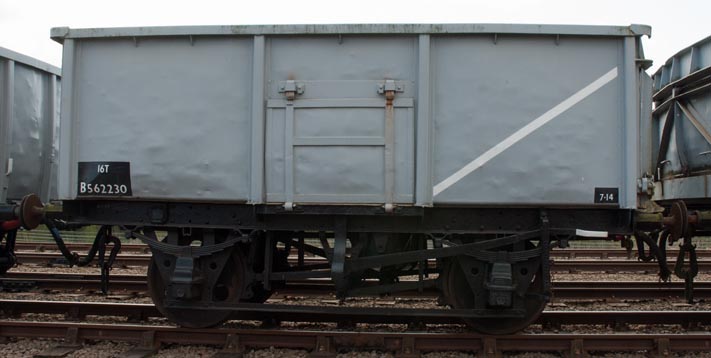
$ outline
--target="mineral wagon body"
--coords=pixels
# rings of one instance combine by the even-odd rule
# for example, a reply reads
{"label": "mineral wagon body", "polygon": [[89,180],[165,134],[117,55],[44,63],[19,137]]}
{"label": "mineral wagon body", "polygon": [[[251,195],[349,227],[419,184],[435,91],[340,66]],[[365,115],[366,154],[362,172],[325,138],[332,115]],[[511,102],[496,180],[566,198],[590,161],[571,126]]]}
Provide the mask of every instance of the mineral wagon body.
{"label": "mineral wagon body", "polygon": [[[647,80],[639,65],[641,46],[638,37],[649,30],[642,27],[590,27],[503,25],[325,25],[319,26],[212,27],[68,30],[54,29],[54,37],[64,43],[65,103],[63,112],[60,192],[63,200],[111,196],[129,199],[293,205],[307,204],[384,205],[427,207],[443,205],[557,205],[591,207],[605,205],[628,209],[637,208],[639,118],[648,114],[638,104]],[[129,174],[131,193],[89,193],[90,178],[78,175],[87,162],[121,162]],[[617,195],[594,195],[603,188],[616,188]],[[386,90],[393,92],[393,101],[386,100]]]}
{"label": "mineral wagon body", "polygon": [[57,172],[59,112],[60,70],[56,67],[10,50],[0,47],[0,274],[15,265],[14,244],[18,228],[32,229],[38,226],[42,219],[42,203],[57,199]]}
{"label": "mineral wagon body", "polygon": [[56,189],[59,113],[60,69],[35,59],[0,47],[0,170],[0,203],[19,201],[26,194],[37,193],[44,202],[57,198]]}
{"label": "mineral wagon body", "polygon": [[[96,29],[53,28],[52,37],[64,45],[59,191],[66,221],[102,225],[108,238],[111,226],[119,225],[152,247],[154,262],[149,273],[153,300],[165,315],[187,326],[209,326],[227,318],[241,303],[264,301],[276,284],[291,279],[331,277],[340,295],[378,294],[433,286],[473,327],[491,334],[518,330],[536,318],[551,295],[547,254],[551,245],[565,246],[569,238],[629,235],[634,229],[637,210],[649,202],[647,157],[641,151],[640,129],[649,127],[651,82],[639,37],[650,34],[649,27],[467,24],[441,25],[332,25],[230,26]],[[311,267],[303,263],[304,251],[327,258],[328,267]],[[299,253],[298,265],[285,260],[291,249]],[[406,275],[417,275],[417,281],[399,280]],[[647,221],[662,220],[651,211]],[[375,279],[380,285],[363,285]]]}
{"label": "mineral wagon body", "polygon": [[666,61],[653,76],[655,92],[653,98],[655,105],[652,124],[649,130],[649,149],[652,153],[647,169],[655,181],[654,199],[664,203],[681,199],[696,207],[709,207],[709,198],[711,198],[709,175],[711,168],[711,99],[711,36],[698,42],[687,48],[682,50]]}

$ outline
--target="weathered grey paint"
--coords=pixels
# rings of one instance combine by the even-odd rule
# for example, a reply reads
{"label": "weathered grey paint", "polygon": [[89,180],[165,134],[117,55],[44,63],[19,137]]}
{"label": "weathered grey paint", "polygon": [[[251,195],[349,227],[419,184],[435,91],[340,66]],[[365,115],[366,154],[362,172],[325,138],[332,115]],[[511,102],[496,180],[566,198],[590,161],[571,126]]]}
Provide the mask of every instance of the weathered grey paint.
{"label": "weathered grey paint", "polygon": [[264,145],[265,131],[265,111],[264,107],[265,91],[265,60],[266,52],[264,36],[254,36],[252,67],[253,66],[251,116],[251,128],[252,132],[251,139],[251,176],[250,180],[251,188],[250,198],[252,203],[257,204],[263,203],[265,199],[264,194],[264,175],[265,149]]}
{"label": "weathered grey paint", "polygon": [[[145,198],[248,201],[250,193],[252,70],[252,40],[247,38],[205,38],[192,42],[185,38],[149,39],[135,41],[124,39],[114,39],[107,41],[79,41],[75,43],[75,63],[72,84],[74,96],[70,99],[74,108],[62,111],[63,124],[70,122],[72,138],[65,141],[74,147],[66,163],[75,167],[69,171],[75,176],[77,161],[130,161],[134,197]],[[71,196],[76,192],[76,182],[60,181],[62,192]]]}
{"label": "weathered grey paint", "polygon": [[0,202],[15,201],[30,193],[38,194],[44,202],[56,198],[56,158],[58,146],[56,129],[58,125],[58,88],[57,84],[60,70],[53,66],[0,47]]}
{"label": "weathered grey paint", "polygon": [[[412,203],[414,194],[414,104],[416,69],[416,40],[411,37],[368,37],[352,36],[341,38],[312,36],[295,38],[277,36],[270,39],[269,88],[266,173],[268,202],[369,203],[384,203],[386,199],[385,150],[386,146],[385,119],[385,100],[377,88],[388,79],[396,79],[403,91],[395,94],[394,108],[395,203]],[[291,79],[303,86],[304,90],[290,105],[279,91],[280,83]]]}
{"label": "weathered grey paint", "polygon": [[[653,76],[656,108],[651,124],[651,138],[653,154],[648,165],[654,169],[657,179],[654,196],[658,200],[675,200],[679,199],[690,200],[711,198],[709,190],[708,173],[711,167],[711,92],[708,81],[696,82],[711,74],[711,36],[680,51],[668,60]],[[664,159],[660,166],[657,162],[661,146],[663,129],[669,120],[673,120],[668,148],[663,155]]]}
{"label": "weathered grey paint", "polygon": [[421,206],[432,206],[432,188],[434,184],[432,181],[433,155],[433,134],[434,130],[432,114],[432,103],[431,80],[432,76],[431,61],[431,36],[427,34],[419,35],[418,53],[418,83],[417,114],[416,121],[417,129],[416,152],[416,205]]}
{"label": "weathered grey paint", "polygon": [[698,199],[707,200],[711,197],[711,177],[708,175],[701,174],[686,177],[670,178],[655,183],[655,191],[653,199],[661,201],[676,200],[680,199],[693,201]]}
{"label": "weathered grey paint", "polygon": [[[516,204],[547,203],[581,204],[593,203],[595,187],[617,187],[622,195],[630,184],[622,179],[627,154],[636,162],[636,155],[626,150],[627,130],[627,118],[624,81],[628,72],[636,73],[636,66],[623,61],[624,39],[586,37],[561,39],[557,44],[554,38],[542,36],[517,36],[499,37],[498,41],[485,37],[447,36],[434,39],[435,146],[434,159],[434,183],[441,183],[458,170],[559,105],[616,67],[618,72],[614,79],[503,151],[434,197],[435,204],[493,204],[497,203]],[[637,202],[626,194],[620,202],[621,207],[635,207]]]}
{"label": "weathered grey paint", "polygon": [[0,108],[0,146],[3,150],[0,153],[0,204],[7,201],[8,194],[9,178],[12,172],[13,162],[10,156],[10,148],[12,141],[12,120],[14,109],[14,61],[4,58],[1,68],[0,84],[2,93]]}
{"label": "weathered grey paint", "polygon": [[76,184],[77,178],[77,164],[72,155],[77,152],[77,142],[74,127],[73,119],[74,109],[74,96],[75,58],[75,40],[67,39],[63,44],[63,74],[65,79],[62,84],[60,115],[60,144],[58,178],[58,195],[60,199],[65,199],[76,195],[76,191],[70,190],[72,183]]}
{"label": "weathered grey paint", "polygon": [[[593,205],[595,187],[619,187],[621,207],[636,208],[636,181],[639,170],[640,87],[643,80],[637,62],[638,37],[650,31],[644,26],[618,27],[537,25],[458,24],[452,25],[313,25],[234,27],[184,27],[117,29],[53,29],[53,37],[65,45],[65,67],[72,67],[72,77],[63,81],[72,103],[62,108],[62,141],[73,144],[62,148],[61,192],[66,199],[76,198],[76,161],[131,161],[134,197],[148,199],[199,200],[282,204],[323,203],[378,204],[387,202],[386,101],[379,88],[392,79],[397,86],[394,103],[394,202],[400,205]],[[290,85],[299,89],[291,101],[284,93]],[[474,169],[451,180],[453,174],[469,166]],[[484,154],[487,158],[482,165],[469,165]],[[490,151],[505,142],[506,148]]]}
{"label": "weathered grey paint", "polygon": [[637,42],[635,38],[629,37],[624,39],[623,48],[623,68],[628,69],[622,78],[624,82],[624,113],[621,117],[623,124],[623,135],[621,139],[624,152],[622,159],[622,167],[618,169],[621,176],[620,195],[624,200],[628,207],[633,207],[637,202],[637,190],[636,183],[639,176],[639,145],[640,129],[639,124],[640,102],[640,91],[643,86],[639,81],[639,77],[638,72],[641,70],[636,66],[637,56]]}
{"label": "weathered grey paint", "polygon": [[48,73],[53,74],[58,76],[61,75],[61,69],[57,67],[34,58],[11,50],[1,47],[0,48],[0,57],[7,60],[8,59],[36,69]]}
{"label": "weathered grey paint", "polygon": [[670,58],[657,70],[653,76],[654,84],[654,90],[658,91],[669,85],[673,82],[682,79],[682,78],[711,66],[711,35],[680,51]]}
{"label": "weathered grey paint", "polygon": [[615,26],[548,25],[528,24],[320,24],[316,25],[291,25],[205,26],[155,27],[81,29],[71,29],[67,27],[52,28],[51,37],[59,42],[67,38],[101,38],[124,37],[173,36],[211,36],[218,35],[223,36],[246,35],[273,35],[356,34],[383,34],[387,35],[398,34],[420,34],[424,33],[437,34],[521,34],[603,36],[639,36],[651,34],[651,27],[645,25]]}
{"label": "weathered grey paint", "polygon": [[655,134],[651,119],[653,82],[650,76],[644,71],[639,71],[639,78],[640,87],[639,96],[639,104],[640,108],[639,119],[639,152],[640,150],[639,159],[640,177],[649,177],[653,176],[655,171],[653,161],[656,160],[656,154],[654,150],[656,132]]}

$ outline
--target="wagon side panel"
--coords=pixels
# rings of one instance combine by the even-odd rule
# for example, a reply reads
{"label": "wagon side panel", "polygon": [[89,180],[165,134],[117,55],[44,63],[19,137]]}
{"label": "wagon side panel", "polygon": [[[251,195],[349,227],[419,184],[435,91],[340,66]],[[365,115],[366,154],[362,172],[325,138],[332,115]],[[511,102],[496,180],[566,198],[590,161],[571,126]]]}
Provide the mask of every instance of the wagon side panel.
{"label": "wagon side panel", "polygon": [[[628,119],[625,110],[625,73],[630,70],[624,63],[624,39],[618,38],[519,36],[442,36],[434,39],[433,51],[434,83],[434,204],[540,204],[589,205],[600,203],[634,207],[635,203],[620,196],[633,189],[623,180],[626,164],[627,120],[637,121],[637,116]],[[637,158],[631,158],[631,165],[637,165]],[[633,58],[631,71],[636,71]],[[632,126],[633,138],[638,135]],[[602,201],[595,197],[602,194]]]}
{"label": "wagon side panel", "polygon": [[79,192],[83,178],[78,178],[79,163],[124,163],[122,169],[130,171],[131,196],[135,198],[152,199],[248,201],[250,193],[252,46],[252,38],[170,37],[163,38],[76,40],[68,60],[65,52],[65,65],[73,68],[71,84],[64,84],[71,92],[65,97],[73,101],[63,111],[63,137],[62,147],[65,157],[61,188],[64,199],[92,193]]}

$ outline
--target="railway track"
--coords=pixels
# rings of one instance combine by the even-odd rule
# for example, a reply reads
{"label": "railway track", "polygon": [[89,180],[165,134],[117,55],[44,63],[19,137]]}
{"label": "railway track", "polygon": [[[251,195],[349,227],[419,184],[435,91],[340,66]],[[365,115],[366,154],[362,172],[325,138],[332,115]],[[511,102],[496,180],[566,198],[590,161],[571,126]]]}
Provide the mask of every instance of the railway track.
{"label": "railway track", "polygon": [[[19,264],[30,264],[51,266],[58,265],[68,265],[67,261],[59,252],[33,252],[17,251],[16,255]],[[114,266],[123,267],[133,266],[142,267],[147,267],[150,262],[151,256],[150,254],[137,253],[133,254],[121,254],[117,256],[114,262]],[[93,262],[96,264],[97,260]]]}
{"label": "railway track", "polygon": [[[590,272],[606,272],[610,273],[623,272],[655,272],[659,269],[657,262],[640,262],[635,260],[593,259],[556,259],[551,267],[552,272],[565,273]],[[56,252],[35,252],[19,251],[16,253],[19,264],[31,264],[52,266],[55,265],[67,265],[66,259]],[[140,253],[138,254],[121,254],[117,256],[114,265],[118,267],[147,267],[150,262],[151,255]],[[315,257],[305,257],[305,263],[311,265],[326,264],[327,260]],[[704,271],[711,271],[711,260],[698,261],[699,270]],[[609,257],[615,257],[608,252],[600,251],[598,255]],[[297,265],[297,257],[290,257],[290,261],[293,265]],[[576,253],[574,257],[583,257],[582,253]],[[675,258],[670,255],[669,262],[673,262]],[[434,266],[434,260],[430,263]]]}
{"label": "railway track", "polygon": [[[23,241],[19,241],[15,243],[15,249],[18,251],[40,252],[49,251],[57,251],[57,245],[53,242]],[[150,254],[150,250],[148,246],[144,244],[127,244],[123,243],[121,247],[121,252],[141,253]],[[92,244],[91,242],[84,242],[80,243],[76,242],[70,242],[65,244],[70,251],[85,252],[91,248]]]}
{"label": "railway track", "polygon": [[133,342],[135,346],[121,356],[146,356],[155,352],[163,345],[170,344],[193,345],[208,345],[222,347],[222,351],[217,355],[232,356],[244,354],[247,350],[272,347],[309,350],[312,357],[335,357],[338,351],[347,349],[366,350],[375,349],[393,353],[400,358],[420,357],[423,352],[458,351],[476,352],[478,357],[493,358],[516,352],[562,352],[565,356],[577,358],[586,356],[588,351],[603,352],[636,352],[645,351],[653,357],[668,357],[675,353],[704,352],[711,346],[711,335],[706,333],[660,334],[621,333],[609,334],[522,334],[491,336],[468,333],[372,332],[266,329],[188,329],[164,326],[152,326],[125,324],[96,324],[82,323],[1,321],[0,326],[0,336],[62,339],[66,340],[53,350],[61,349],[67,354],[79,348],[84,341],[118,341]]}
{"label": "railway track", "polygon": [[[550,254],[551,258],[568,259],[584,258],[589,259],[628,259],[636,261],[637,257],[637,250],[628,251],[620,248],[610,249],[594,249],[569,248],[567,249],[553,249]],[[22,241],[16,242],[16,250],[30,252],[57,251],[56,243],[52,242]],[[120,252],[125,253],[137,253],[150,254],[150,250],[146,244],[129,244],[123,243]],[[89,242],[73,242],[65,244],[70,251],[75,251],[80,253],[88,251],[92,244]],[[711,249],[697,249],[696,253],[698,258],[711,258]],[[675,257],[679,254],[677,249],[668,248],[667,253],[669,257]]]}
{"label": "railway track", "polygon": [[[459,317],[452,315],[443,316],[429,315],[410,315],[401,313],[408,310],[392,310],[386,315],[365,315],[360,308],[349,307],[345,308],[338,307],[324,308],[315,306],[299,311],[290,311],[288,305],[268,304],[277,308],[263,308],[257,304],[247,304],[247,310],[236,313],[234,319],[277,322],[310,322],[314,323],[335,322],[366,323],[382,323],[461,324]],[[711,311],[544,311],[535,323],[548,327],[558,327],[566,325],[602,325],[616,327],[622,324],[667,325],[679,325],[686,328],[696,328],[711,324]],[[58,301],[24,300],[0,300],[0,311],[6,317],[18,318],[25,314],[41,314],[64,315],[65,319],[75,321],[85,320],[87,316],[117,316],[126,318],[128,322],[141,322],[153,317],[163,317],[153,304]]]}
{"label": "railway track", "polygon": [[[683,282],[675,282],[663,283],[647,281],[610,281],[606,282],[586,281],[554,281],[553,286],[553,294],[556,299],[655,299],[684,297],[684,287]],[[98,291],[100,287],[100,275],[10,272],[0,278],[0,289],[4,291],[53,290],[90,292]],[[276,290],[276,297],[291,296],[304,296],[311,297],[328,295],[335,291],[330,279],[309,279],[309,280],[291,281],[284,287]],[[142,275],[112,275],[110,281],[110,292],[124,292],[144,293],[147,289],[146,277]],[[694,298],[703,299],[711,298],[711,282],[701,281],[694,283]],[[424,292],[408,291],[397,293],[395,297],[438,297],[438,291],[425,288]]]}

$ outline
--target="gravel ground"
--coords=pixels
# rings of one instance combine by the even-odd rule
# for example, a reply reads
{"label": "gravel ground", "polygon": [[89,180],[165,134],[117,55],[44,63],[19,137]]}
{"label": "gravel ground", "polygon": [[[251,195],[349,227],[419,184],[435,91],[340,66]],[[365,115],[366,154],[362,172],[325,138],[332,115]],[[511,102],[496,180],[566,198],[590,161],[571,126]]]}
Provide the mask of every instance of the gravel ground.
{"label": "gravel ground", "polygon": [[[11,357],[28,358],[58,344],[60,341],[48,340],[34,340],[20,339],[15,342],[0,345],[4,356]],[[100,358],[119,357],[131,348],[131,344],[122,342],[118,343],[102,342],[97,344],[87,344],[81,349],[73,352],[66,357],[73,358],[95,357]],[[209,357],[220,351],[217,347],[203,346],[167,346],[162,348],[152,357],[161,358]],[[303,350],[273,348],[250,350],[245,353],[245,358],[307,358],[310,352]],[[371,351],[348,351],[337,354],[337,358],[393,358],[394,354],[389,352]],[[643,352],[605,353],[591,352],[589,358],[645,358],[649,356]],[[423,358],[476,358],[480,356],[467,352],[430,352],[422,355]],[[503,352],[503,356],[513,358],[557,358],[566,356],[556,353],[527,353]],[[703,352],[699,353],[675,353],[670,357],[707,358],[711,357],[711,353]]]}
{"label": "gravel ground", "polygon": [[[10,318],[4,317],[3,320],[7,321],[38,322],[62,322],[67,321],[63,315],[47,314],[33,314],[25,314],[18,318]],[[129,323],[125,317],[117,316],[97,316],[89,315],[85,319],[76,322],[83,323],[108,324],[125,324]],[[166,319],[161,317],[154,317],[140,323],[141,325],[148,326],[173,326],[173,324]],[[70,320],[69,320],[69,322],[75,322]]]}
{"label": "gravel ground", "polygon": [[[43,273],[66,273],[75,274],[100,275],[100,269],[94,266],[78,267],[69,267],[64,265],[48,266],[29,264],[21,264],[12,268],[9,272],[20,272]],[[130,267],[114,267],[111,274],[132,275],[147,275],[147,267],[132,266]]]}
{"label": "gravel ground", "polygon": [[30,357],[54,346],[60,341],[43,339],[18,339],[4,344],[0,344],[0,350],[5,357]]}
{"label": "gravel ground", "polygon": [[711,310],[711,303],[704,301],[697,302],[693,304],[687,304],[683,298],[674,298],[676,299],[658,300],[621,300],[617,301],[581,300],[553,300],[545,309],[549,311],[571,310],[588,311],[592,310],[599,311],[629,311],[633,310],[638,311],[700,311]]}
{"label": "gravel ground", "polygon": [[90,294],[66,292],[53,291],[51,292],[0,292],[0,299],[17,300],[35,300],[58,301],[100,302],[140,303],[150,304],[153,301],[149,297],[142,294],[137,295],[131,294],[123,294],[119,292],[113,292],[106,296],[99,294]]}
{"label": "gravel ground", "polygon": [[127,351],[133,347],[133,344],[125,342],[100,342],[95,344],[85,344],[82,349],[73,352],[67,357],[80,358],[107,358],[120,357],[122,353]]}
{"label": "gravel ground", "polygon": [[270,357],[293,358],[307,358],[309,353],[308,351],[302,350],[285,349],[267,348],[269,349],[252,350],[248,351],[244,358],[266,358]]}
{"label": "gravel ground", "polygon": [[[551,276],[553,281],[579,281],[583,282],[588,281],[641,281],[656,282],[660,281],[656,271],[651,273],[635,272],[607,273],[598,272],[576,273],[552,273]],[[711,273],[700,273],[693,279],[696,281],[711,281]],[[683,280],[673,275],[670,278],[670,282],[683,282]]]}
{"label": "gravel ground", "polygon": [[[545,309],[551,311],[570,310],[579,310],[618,311],[641,310],[688,311],[711,310],[711,302],[701,301],[691,305],[685,303],[684,298],[677,298],[672,300],[622,300],[609,302],[594,300],[567,300],[563,301],[555,300]],[[298,304],[318,306],[327,306],[393,308],[429,308],[434,309],[443,307],[437,305],[436,299],[398,298],[389,299],[369,298],[355,298],[347,299],[342,306],[333,298],[296,297],[277,299],[267,301],[274,304]],[[129,295],[122,296],[118,294],[106,296],[98,294],[90,295],[58,292],[42,293],[24,292],[20,293],[0,292],[0,299],[27,300],[65,301],[98,302],[139,303],[150,304],[151,298],[141,295],[137,296]]]}
{"label": "gravel ground", "polygon": [[218,348],[206,346],[182,346],[172,345],[170,346],[162,347],[157,354],[152,357],[169,358],[199,357],[210,357],[219,352]]}
{"label": "gravel ground", "polygon": [[706,333],[711,332],[711,327],[705,326],[697,328],[692,331],[688,331],[676,325],[629,325],[617,327],[609,327],[601,325],[565,325],[559,328],[551,329],[549,328],[545,329],[538,325],[532,325],[521,332],[533,334],[542,333],[577,334],[613,334],[623,332],[629,332],[653,334],[673,334],[696,333]]}

